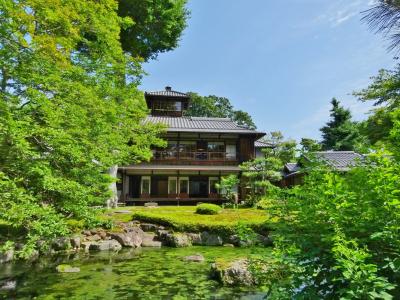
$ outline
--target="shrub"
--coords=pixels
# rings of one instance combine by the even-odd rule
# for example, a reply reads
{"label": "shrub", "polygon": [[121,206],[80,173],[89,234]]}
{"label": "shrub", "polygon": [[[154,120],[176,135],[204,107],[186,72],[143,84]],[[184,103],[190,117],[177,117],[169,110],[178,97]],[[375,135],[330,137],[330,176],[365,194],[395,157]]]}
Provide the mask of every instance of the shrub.
{"label": "shrub", "polygon": [[198,214],[209,215],[214,215],[219,213],[222,209],[220,206],[213,204],[200,204],[196,206],[196,211],[194,211]]}
{"label": "shrub", "polygon": [[255,205],[257,209],[268,209],[273,207],[273,201],[269,199],[263,198],[265,199],[262,199],[255,204],[257,205]]}

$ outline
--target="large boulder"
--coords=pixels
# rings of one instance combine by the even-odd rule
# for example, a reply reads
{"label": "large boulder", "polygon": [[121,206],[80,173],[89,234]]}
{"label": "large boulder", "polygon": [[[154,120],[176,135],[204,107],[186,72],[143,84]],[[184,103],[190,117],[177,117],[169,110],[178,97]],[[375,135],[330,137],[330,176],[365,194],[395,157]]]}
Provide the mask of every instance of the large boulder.
{"label": "large boulder", "polygon": [[187,247],[192,245],[190,237],[187,234],[183,233],[173,233],[173,234],[169,236],[168,245],[172,247],[178,247],[176,248],[183,247]]}
{"label": "large boulder", "polygon": [[91,243],[89,247],[89,250],[100,251],[117,251],[121,249],[122,248],[121,244],[117,241],[112,239],[111,240],[99,241],[100,242]]}
{"label": "large boulder", "polygon": [[158,240],[157,236],[153,233],[144,233],[143,235],[142,242],[141,246],[144,247],[160,247],[162,246],[162,242],[159,240]]}
{"label": "large boulder", "polygon": [[251,286],[256,284],[256,281],[249,269],[249,264],[248,260],[244,259],[240,259],[235,261],[229,262],[220,259],[212,264],[211,269],[211,273],[212,277],[216,279],[220,282],[225,285],[234,286]]}
{"label": "large boulder", "polygon": [[191,240],[192,244],[195,245],[201,245],[203,244],[202,240],[201,235],[200,233],[187,233],[187,234]]}
{"label": "large boulder", "polygon": [[142,242],[143,233],[140,228],[136,228],[138,229],[135,231],[133,230],[129,232],[121,233],[112,233],[110,234],[111,238],[116,240],[124,247],[132,247],[136,248],[141,246]]}
{"label": "large boulder", "polygon": [[219,246],[223,245],[223,240],[219,235],[211,233],[205,231],[201,233],[201,240],[203,245],[210,246]]}
{"label": "large boulder", "polygon": [[70,238],[68,237],[62,237],[55,239],[52,243],[52,248],[57,251],[61,251],[70,249],[71,247]]}

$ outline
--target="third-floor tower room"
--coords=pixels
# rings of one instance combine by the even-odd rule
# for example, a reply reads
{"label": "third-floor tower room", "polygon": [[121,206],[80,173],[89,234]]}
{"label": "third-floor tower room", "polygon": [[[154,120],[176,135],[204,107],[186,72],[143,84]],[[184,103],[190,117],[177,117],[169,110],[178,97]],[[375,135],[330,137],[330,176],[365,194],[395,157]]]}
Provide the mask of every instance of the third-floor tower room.
{"label": "third-floor tower room", "polygon": [[164,91],[159,91],[145,92],[145,97],[148,108],[151,110],[151,116],[160,116],[181,117],[188,108],[189,106],[190,98],[187,94],[180,92],[174,91],[170,86],[166,86]]}

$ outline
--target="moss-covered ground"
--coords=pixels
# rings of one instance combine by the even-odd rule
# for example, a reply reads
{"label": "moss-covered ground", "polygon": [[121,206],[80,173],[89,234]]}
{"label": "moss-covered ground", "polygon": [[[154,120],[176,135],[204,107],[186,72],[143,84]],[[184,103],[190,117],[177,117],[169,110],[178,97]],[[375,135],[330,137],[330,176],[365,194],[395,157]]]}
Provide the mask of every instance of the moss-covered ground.
{"label": "moss-covered ground", "polygon": [[179,231],[192,231],[196,232],[204,230],[217,231],[233,231],[238,225],[245,225],[257,230],[266,229],[274,220],[269,216],[265,210],[261,210],[250,208],[228,209],[223,209],[220,213],[213,215],[207,215],[195,214],[196,206],[162,206],[153,208],[145,207],[126,207],[109,210],[105,212],[104,217],[113,221],[126,222],[133,220],[137,220],[154,223],[171,227]]}

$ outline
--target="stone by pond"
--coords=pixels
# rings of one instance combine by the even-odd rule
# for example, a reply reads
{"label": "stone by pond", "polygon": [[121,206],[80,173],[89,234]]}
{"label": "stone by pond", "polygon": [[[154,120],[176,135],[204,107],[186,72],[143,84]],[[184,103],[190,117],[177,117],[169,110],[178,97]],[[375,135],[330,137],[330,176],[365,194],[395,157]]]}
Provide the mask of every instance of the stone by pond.
{"label": "stone by pond", "polygon": [[[4,264],[0,270],[0,288],[0,299],[148,299],[263,299],[267,292],[255,287],[225,286],[210,278],[211,265],[219,258],[232,259],[247,257],[269,257],[271,249],[265,248],[240,248],[195,246],[186,248],[125,248],[118,252],[111,251],[79,253],[49,257],[41,257],[34,262],[16,262]],[[56,268],[60,265],[67,265],[73,268],[78,268],[81,272],[71,273],[59,273]],[[200,262],[202,257],[204,261]]]}

